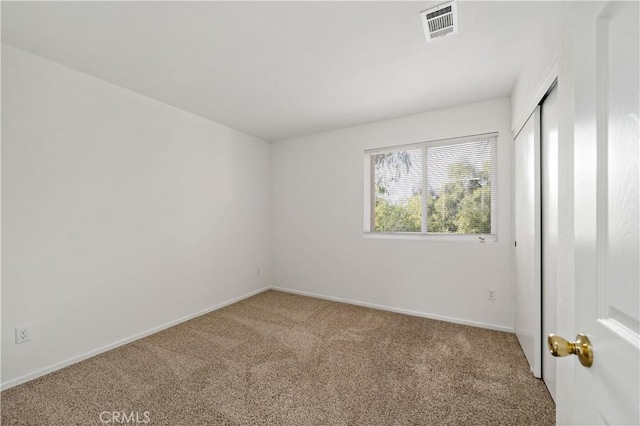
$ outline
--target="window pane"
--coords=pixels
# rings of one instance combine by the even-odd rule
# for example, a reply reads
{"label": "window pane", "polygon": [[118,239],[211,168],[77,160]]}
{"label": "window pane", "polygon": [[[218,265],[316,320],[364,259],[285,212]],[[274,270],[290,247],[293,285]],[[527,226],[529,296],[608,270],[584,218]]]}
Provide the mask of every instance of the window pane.
{"label": "window pane", "polygon": [[491,188],[493,174],[492,159],[493,144],[489,141],[475,141],[473,142],[427,148],[427,232],[440,233],[479,234],[491,234],[492,193]]}
{"label": "window pane", "polygon": [[421,199],[422,177],[422,149],[409,150],[382,154],[372,156],[375,175],[375,179],[372,183],[372,189],[375,196],[375,232],[420,232],[422,220],[422,204]]}

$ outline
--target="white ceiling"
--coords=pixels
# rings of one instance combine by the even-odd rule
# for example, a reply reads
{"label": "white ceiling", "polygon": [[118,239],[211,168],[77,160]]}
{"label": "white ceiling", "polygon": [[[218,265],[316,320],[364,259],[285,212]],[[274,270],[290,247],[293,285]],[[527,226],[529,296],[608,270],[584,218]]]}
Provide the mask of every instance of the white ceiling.
{"label": "white ceiling", "polygon": [[458,6],[460,33],[429,44],[425,42],[418,12],[441,2],[2,2],[2,41],[161,101],[267,140],[277,140],[384,119],[509,95],[524,63],[527,52],[546,24],[554,3],[535,2],[460,2]]}

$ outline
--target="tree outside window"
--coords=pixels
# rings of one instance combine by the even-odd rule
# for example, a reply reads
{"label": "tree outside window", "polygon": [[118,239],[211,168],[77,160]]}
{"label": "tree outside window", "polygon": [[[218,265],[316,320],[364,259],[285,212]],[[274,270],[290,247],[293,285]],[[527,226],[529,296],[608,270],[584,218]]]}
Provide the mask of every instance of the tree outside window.
{"label": "tree outside window", "polygon": [[428,144],[408,149],[391,149],[387,152],[372,154],[371,165],[373,169],[371,187],[374,202],[372,232],[389,233],[483,234],[495,234],[492,224],[492,214],[496,208],[495,191],[495,151],[497,138],[493,136],[480,140],[466,141],[452,140],[447,143]]}

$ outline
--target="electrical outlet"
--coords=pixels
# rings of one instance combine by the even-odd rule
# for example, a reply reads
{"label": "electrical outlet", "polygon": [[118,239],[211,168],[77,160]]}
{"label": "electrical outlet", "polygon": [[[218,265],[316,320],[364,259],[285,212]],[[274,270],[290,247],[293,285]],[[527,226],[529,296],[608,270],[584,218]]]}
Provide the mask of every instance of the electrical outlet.
{"label": "electrical outlet", "polygon": [[22,343],[26,342],[30,340],[30,329],[27,325],[26,327],[20,327],[15,329],[15,338],[16,344]]}
{"label": "electrical outlet", "polygon": [[488,292],[488,300],[494,301],[496,297],[496,293],[495,289],[489,289]]}
{"label": "electrical outlet", "polygon": [[258,276],[262,273],[261,272],[260,268],[257,268],[256,273],[257,277]]}

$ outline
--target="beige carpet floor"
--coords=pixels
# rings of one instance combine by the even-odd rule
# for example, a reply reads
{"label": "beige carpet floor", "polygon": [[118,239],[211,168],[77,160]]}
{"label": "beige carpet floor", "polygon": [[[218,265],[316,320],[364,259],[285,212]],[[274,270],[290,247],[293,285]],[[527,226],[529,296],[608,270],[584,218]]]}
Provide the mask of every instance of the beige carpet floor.
{"label": "beige carpet floor", "polygon": [[137,412],[139,421],[148,420],[149,425],[277,424],[288,425],[504,425],[555,424],[555,407],[542,381],[532,377],[515,335],[371,309],[268,290],[258,295],[1,393],[1,425],[100,425],[102,420],[113,420],[113,412],[124,412],[128,421]]}

